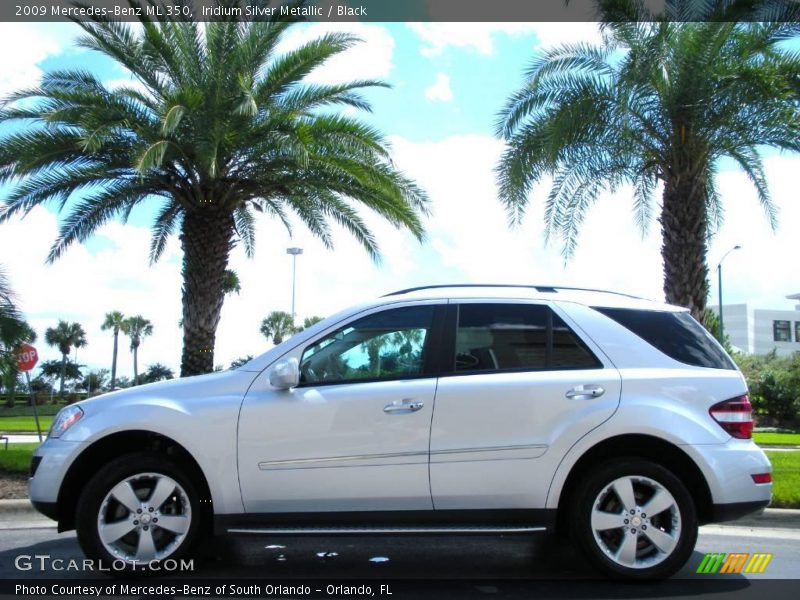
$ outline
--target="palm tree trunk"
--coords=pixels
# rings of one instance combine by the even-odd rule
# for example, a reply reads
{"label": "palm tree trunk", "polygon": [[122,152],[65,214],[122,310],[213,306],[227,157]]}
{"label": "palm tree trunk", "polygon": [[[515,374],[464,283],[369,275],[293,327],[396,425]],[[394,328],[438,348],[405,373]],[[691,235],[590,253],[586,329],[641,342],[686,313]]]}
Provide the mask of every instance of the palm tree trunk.
{"label": "palm tree trunk", "polygon": [[61,402],[64,398],[64,386],[66,366],[67,358],[67,354],[62,354],[62,360],[60,376],[60,388],[59,395]]}
{"label": "palm tree trunk", "polygon": [[9,408],[14,408],[15,404],[15,396],[17,380],[17,376],[18,375],[14,374],[10,382],[9,390],[9,394],[8,398],[5,405]]}
{"label": "palm tree trunk", "polygon": [[134,375],[133,384],[134,386],[138,385],[138,347],[134,346],[133,349],[133,369]]}
{"label": "palm tree trunk", "polygon": [[187,213],[183,220],[181,240],[184,253],[183,270],[183,351],[181,365],[181,377],[213,372],[215,337],[224,297],[223,284],[230,251],[233,246],[234,223],[232,213],[228,210],[219,208],[213,204]]}
{"label": "palm tree trunk", "polygon": [[112,361],[111,384],[111,390],[113,391],[116,386],[116,373],[118,350],[118,340],[119,330],[115,328],[114,333],[113,354]]}
{"label": "palm tree trunk", "polygon": [[660,220],[663,240],[662,255],[664,266],[664,291],[667,302],[689,308],[693,317],[701,321],[705,310],[708,291],[708,271],[706,263],[707,244],[706,239],[708,228],[705,180],[700,176],[693,176],[679,174],[665,180],[662,210]]}

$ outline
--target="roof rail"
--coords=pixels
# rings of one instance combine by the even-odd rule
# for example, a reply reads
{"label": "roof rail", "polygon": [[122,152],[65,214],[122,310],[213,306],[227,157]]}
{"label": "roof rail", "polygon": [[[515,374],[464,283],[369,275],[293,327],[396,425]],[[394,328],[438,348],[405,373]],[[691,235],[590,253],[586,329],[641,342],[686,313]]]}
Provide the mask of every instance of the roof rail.
{"label": "roof rail", "polygon": [[387,297],[409,293],[423,290],[449,288],[513,288],[532,289],[542,293],[556,293],[560,290],[569,291],[580,291],[608,293],[635,299],[643,299],[640,297],[623,293],[599,289],[575,287],[543,285],[501,284],[436,284],[403,289],[385,294],[381,297]]}

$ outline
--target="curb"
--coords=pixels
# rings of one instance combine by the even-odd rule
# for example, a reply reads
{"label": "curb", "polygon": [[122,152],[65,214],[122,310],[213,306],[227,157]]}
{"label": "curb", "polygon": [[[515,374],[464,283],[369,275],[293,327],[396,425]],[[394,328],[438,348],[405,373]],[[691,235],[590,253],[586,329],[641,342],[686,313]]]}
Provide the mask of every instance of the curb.
{"label": "curb", "polygon": [[0,522],[5,521],[12,520],[17,517],[28,516],[35,514],[39,514],[34,508],[29,499],[20,499],[0,500]]}
{"label": "curb", "polygon": [[21,511],[27,507],[33,510],[32,504],[28,498],[21,499],[8,499],[0,500],[0,515],[9,512],[16,512]]}
{"label": "curb", "polygon": [[15,528],[27,526],[32,521],[38,522],[43,521],[51,521],[36,511],[28,499],[13,499],[11,500],[0,500],[0,529]]}
{"label": "curb", "polygon": [[800,510],[796,509],[770,508],[766,508],[763,513],[753,515],[749,515],[738,520],[720,523],[720,525],[739,527],[772,528],[785,529],[800,529]]}
{"label": "curb", "polygon": [[57,526],[56,522],[41,514],[35,510],[28,499],[14,499],[12,500],[0,500],[0,530],[17,529],[31,529],[54,528]]}

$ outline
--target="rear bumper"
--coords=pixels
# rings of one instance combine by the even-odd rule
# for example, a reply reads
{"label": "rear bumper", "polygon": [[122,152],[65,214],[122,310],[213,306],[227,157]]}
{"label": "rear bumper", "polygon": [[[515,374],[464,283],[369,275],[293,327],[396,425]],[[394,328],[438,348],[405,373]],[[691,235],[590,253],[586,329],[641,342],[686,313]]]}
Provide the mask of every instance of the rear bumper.
{"label": "rear bumper", "polygon": [[768,505],[770,500],[761,500],[757,501],[743,502],[723,504],[714,504],[712,507],[711,518],[711,522],[722,522],[735,520],[754,513],[761,513]]}
{"label": "rear bumper", "polygon": [[771,499],[772,483],[756,484],[752,475],[771,473],[772,469],[767,456],[752,440],[731,440],[723,444],[691,445],[681,446],[695,461],[703,473],[711,494],[713,521],[722,521],[737,518],[761,509],[769,504]]}

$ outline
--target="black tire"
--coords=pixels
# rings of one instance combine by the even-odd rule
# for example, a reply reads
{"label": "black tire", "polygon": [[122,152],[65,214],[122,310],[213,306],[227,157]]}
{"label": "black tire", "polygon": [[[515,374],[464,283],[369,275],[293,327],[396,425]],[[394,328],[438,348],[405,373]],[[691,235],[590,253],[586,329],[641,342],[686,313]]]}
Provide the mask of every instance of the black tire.
{"label": "black tire", "polygon": [[[604,574],[618,579],[639,580],[655,580],[669,577],[678,571],[688,560],[694,548],[698,533],[697,514],[693,499],[684,485],[671,471],[656,463],[636,458],[627,457],[610,460],[592,468],[578,485],[572,499],[569,518],[572,538],[591,565]],[[617,493],[609,490],[612,483],[620,479],[624,488],[624,478],[629,478],[636,502],[633,511],[639,511],[653,496],[648,496],[648,490],[657,491],[652,482],[667,490],[674,501],[671,507],[654,515],[647,515],[646,521],[639,512],[630,515]],[[626,519],[622,528],[597,529],[597,537],[591,522],[594,509],[606,511],[616,519]],[[633,552],[635,566],[627,566],[622,559],[622,545],[627,536],[632,536]],[[662,551],[647,535],[656,536],[669,551]],[[667,533],[672,541],[665,544],[661,533]],[[636,531],[632,525],[639,526]]]}
{"label": "black tire", "polygon": [[[200,504],[199,487],[189,474],[190,470],[160,453],[142,452],[124,455],[113,460],[103,467],[89,481],[79,499],[76,511],[76,529],[79,543],[85,555],[115,575],[147,574],[152,571],[164,574],[161,566],[172,569],[171,559],[180,564],[181,560],[191,558],[203,532],[204,524],[207,520],[206,508]],[[134,478],[132,489],[136,490],[137,497],[151,499],[159,476],[168,482],[170,478],[180,486],[148,514],[148,509],[144,510],[144,519],[113,498],[105,502],[112,489],[130,478]],[[102,508],[105,520],[112,513],[116,515],[109,523],[135,522],[137,528],[111,544],[123,549],[113,554],[101,540],[99,517]],[[142,562],[125,551],[128,547],[134,549],[143,529],[148,529],[157,549],[161,543],[164,556]],[[159,515],[164,523],[164,517],[185,517],[189,523],[185,533],[177,534],[156,524]],[[158,477],[136,477],[145,474],[154,474]],[[146,518],[149,526],[141,525]],[[141,522],[132,519],[142,518]]]}

